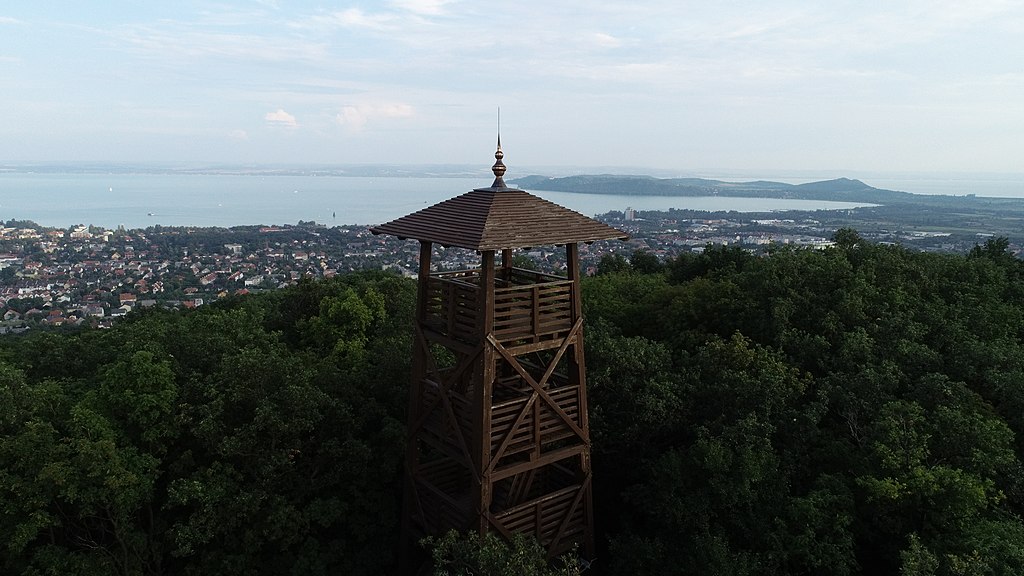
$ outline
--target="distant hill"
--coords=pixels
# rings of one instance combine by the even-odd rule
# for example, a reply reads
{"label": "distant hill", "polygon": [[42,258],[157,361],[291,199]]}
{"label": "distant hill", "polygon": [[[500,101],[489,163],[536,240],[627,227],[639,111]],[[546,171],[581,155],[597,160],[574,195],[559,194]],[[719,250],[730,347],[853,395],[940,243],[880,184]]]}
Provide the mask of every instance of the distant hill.
{"label": "distant hill", "polygon": [[875,188],[855,179],[842,178],[796,185],[770,181],[730,182],[698,178],[674,178],[664,179],[638,175],[605,175],[584,175],[556,178],[538,175],[532,175],[511,180],[512,184],[524,189],[603,194],[676,196],[717,196],[797,199],[860,202],[887,204],[895,203],[920,202],[921,196],[903,192]]}

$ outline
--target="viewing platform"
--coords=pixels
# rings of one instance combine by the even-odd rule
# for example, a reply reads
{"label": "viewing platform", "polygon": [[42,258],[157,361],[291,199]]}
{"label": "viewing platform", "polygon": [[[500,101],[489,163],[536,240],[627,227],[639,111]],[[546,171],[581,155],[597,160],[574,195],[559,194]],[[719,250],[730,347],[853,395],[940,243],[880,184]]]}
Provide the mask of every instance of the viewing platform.
{"label": "viewing platform", "polygon": [[[492,335],[499,342],[512,345],[509,350],[525,345],[541,349],[545,348],[545,341],[556,347],[573,327],[572,308],[575,292],[575,283],[566,278],[524,269],[497,267],[495,271]],[[468,345],[478,343],[485,337],[481,303],[485,292],[481,286],[481,269],[431,273],[427,285],[424,327],[435,332],[439,336]]]}

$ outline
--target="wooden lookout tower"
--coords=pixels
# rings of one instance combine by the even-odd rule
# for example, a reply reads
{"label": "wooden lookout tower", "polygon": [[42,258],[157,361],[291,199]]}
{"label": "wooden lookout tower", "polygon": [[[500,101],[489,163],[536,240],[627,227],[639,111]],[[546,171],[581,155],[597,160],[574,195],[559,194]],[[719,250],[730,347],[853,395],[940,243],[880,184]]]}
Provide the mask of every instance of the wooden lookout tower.
{"label": "wooden lookout tower", "polygon": [[[515,533],[534,535],[552,558],[579,544],[581,555],[593,557],[590,444],[583,344],[578,243],[628,237],[623,232],[521,190],[506,187],[499,136],[492,184],[373,228],[372,232],[419,240],[420,252],[408,433],[403,530],[407,541],[453,529],[496,532],[508,538]],[[545,274],[512,266],[514,249],[563,245],[568,277]],[[475,250],[480,256],[479,267],[456,271],[430,271],[434,244]]]}

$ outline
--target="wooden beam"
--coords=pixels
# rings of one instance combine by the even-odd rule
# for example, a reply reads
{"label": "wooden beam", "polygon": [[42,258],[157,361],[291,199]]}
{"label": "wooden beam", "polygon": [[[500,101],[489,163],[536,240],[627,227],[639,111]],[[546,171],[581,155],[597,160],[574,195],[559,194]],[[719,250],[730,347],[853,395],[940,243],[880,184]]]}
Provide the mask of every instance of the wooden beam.
{"label": "wooden beam", "polygon": [[496,351],[503,356],[506,360],[513,368],[539,395],[549,406],[570,428],[575,433],[583,440],[587,440],[581,428],[561,408],[550,396],[519,363],[499,342],[489,335],[488,340]]}
{"label": "wooden beam", "polygon": [[580,285],[581,281],[579,264],[578,247],[578,243],[570,243],[566,245],[566,259],[568,279],[572,281],[572,293],[571,297],[573,314],[572,319],[574,321],[582,316],[581,308],[580,289]]}
{"label": "wooden beam", "polygon": [[[476,378],[473,397],[471,402],[476,436],[472,452],[474,468],[479,475],[479,480],[473,487],[473,504],[475,510],[474,529],[480,533],[486,532],[488,527],[487,516],[492,497],[493,482],[489,477],[488,469],[491,444],[490,440],[493,386],[496,375],[495,357],[492,348],[481,342],[483,350],[478,370],[473,372]],[[484,250],[481,256],[480,283],[478,294],[478,333],[482,335],[490,335],[494,324],[495,254],[494,250]]]}
{"label": "wooden beam", "polygon": [[504,280],[510,280],[510,272],[513,267],[513,249],[502,249],[502,259],[501,263],[504,270]]}
{"label": "wooden beam", "polygon": [[[586,449],[579,454],[581,470],[587,475],[586,488],[582,491],[584,500],[584,533],[583,552],[592,559],[595,552],[593,528],[594,524],[592,492],[590,488],[591,474],[588,397],[586,383],[586,368],[584,352],[584,334],[582,329],[577,335],[571,360],[569,383],[578,385],[579,395],[579,410],[581,426]],[[568,277],[573,283],[571,298],[574,321],[582,319],[582,309],[581,272],[579,266],[578,243],[568,243],[566,247]]]}
{"label": "wooden beam", "polygon": [[473,461],[470,451],[469,445],[464,437],[462,429],[451,405],[450,398],[447,393],[440,394],[442,404],[453,426],[455,435],[466,464],[473,471],[474,480],[480,481],[480,474],[476,467],[471,465]]}
{"label": "wooden beam", "polygon": [[545,340],[540,342],[506,347],[509,352],[516,357],[533,352],[537,352],[561,347],[564,339],[554,338],[550,340]]}
{"label": "wooden beam", "polygon": [[507,541],[511,542],[513,538],[513,534],[502,524],[500,520],[495,517],[490,511],[487,510],[486,517],[490,525],[497,529],[505,538]]}
{"label": "wooden beam", "polygon": [[[422,400],[422,381],[426,374],[429,351],[423,345],[422,327],[425,321],[428,298],[428,287],[432,246],[430,242],[421,241],[417,295],[414,328],[416,336],[412,349],[411,376],[407,421],[419,420]],[[407,565],[411,560],[415,544],[413,537],[414,509],[424,516],[418,492],[417,482],[420,477],[419,470],[419,449],[418,440],[414,434],[410,434],[407,439],[405,459],[406,480],[403,493],[403,511],[401,524],[402,542],[400,557],[401,565]]]}
{"label": "wooden beam", "polygon": [[453,373],[444,382],[440,383],[439,390],[439,397],[429,404],[426,410],[418,414],[418,418],[414,424],[409,428],[407,432],[410,436],[414,434],[422,427],[430,413],[435,408],[440,400],[440,396],[446,394],[452,385],[461,375],[466,369],[473,365],[477,356],[482,352],[485,347],[480,345],[473,356],[466,356]]}
{"label": "wooden beam", "polygon": [[427,327],[423,327],[422,332],[427,339],[432,343],[440,344],[452,351],[463,354],[468,354],[473,353],[479,348],[479,344],[468,344],[461,341],[450,338],[438,332]]}
{"label": "wooden beam", "polygon": [[548,380],[556,368],[558,363],[571,343],[576,340],[576,335],[582,328],[582,319],[578,319],[567,337],[566,337],[548,366],[539,384],[543,386]]}
{"label": "wooden beam", "polygon": [[582,444],[565,447],[545,454],[536,460],[523,462],[502,468],[497,468],[491,475],[491,480],[495,482],[508,477],[534,469],[540,468],[546,465],[569,458],[575,457],[588,448]]}
{"label": "wooden beam", "polygon": [[[551,543],[547,551],[548,558],[551,558],[566,529],[569,525],[575,511],[584,499],[585,495],[589,492],[592,476],[588,471],[585,479],[571,505],[567,510]],[[584,522],[588,521],[585,514]]]}
{"label": "wooden beam", "polygon": [[432,243],[428,241],[420,241],[419,268],[417,303],[417,321],[423,322],[425,318],[425,313],[427,306],[428,290],[432,250]]}
{"label": "wooden beam", "polygon": [[509,429],[495,453],[491,454],[491,459],[485,472],[489,473],[493,471],[497,463],[503,456],[517,429],[533,407],[538,396],[535,392],[530,397]]}

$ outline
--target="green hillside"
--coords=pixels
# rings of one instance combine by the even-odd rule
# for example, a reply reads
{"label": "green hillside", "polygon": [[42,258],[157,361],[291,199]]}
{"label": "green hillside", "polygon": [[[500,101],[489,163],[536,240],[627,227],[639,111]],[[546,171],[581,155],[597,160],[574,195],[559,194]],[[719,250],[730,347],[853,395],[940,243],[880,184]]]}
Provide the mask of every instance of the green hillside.
{"label": "green hillside", "polygon": [[755,181],[738,183],[696,178],[678,178],[660,179],[647,176],[586,175],[555,178],[532,175],[512,180],[511,183],[524,189],[603,194],[676,196],[692,197],[713,196],[779,198],[884,203],[915,201],[923,199],[910,193],[878,189],[857,180],[843,178],[797,185],[766,181]]}
{"label": "green hillside", "polygon": [[[1024,562],[1024,263],[1009,256],[1004,239],[990,240],[967,255],[928,254],[868,243],[845,228],[829,250],[775,249],[765,258],[724,246],[661,263],[653,255],[607,256],[583,288],[599,553],[592,574],[875,575],[1020,574]],[[112,329],[0,338],[0,574],[388,574],[397,568],[398,525],[415,283],[395,276],[365,272],[178,312],[151,311],[131,315]],[[521,542],[510,552],[495,542],[448,538],[433,542],[436,557],[484,563],[511,556],[538,575],[535,548]]]}

